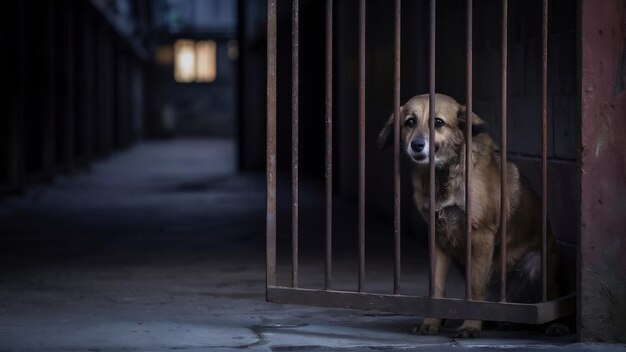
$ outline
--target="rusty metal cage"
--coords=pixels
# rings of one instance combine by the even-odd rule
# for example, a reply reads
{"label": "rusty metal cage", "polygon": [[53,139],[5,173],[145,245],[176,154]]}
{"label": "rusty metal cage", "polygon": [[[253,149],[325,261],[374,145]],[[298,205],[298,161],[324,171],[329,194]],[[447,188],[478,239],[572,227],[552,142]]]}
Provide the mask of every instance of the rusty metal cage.
{"label": "rusty metal cage", "polygon": [[[300,288],[298,281],[299,265],[298,252],[298,134],[299,0],[293,0],[292,13],[292,86],[292,156],[291,165],[292,187],[292,241],[291,286],[279,286],[277,282],[276,258],[277,206],[277,162],[276,151],[277,107],[277,0],[268,0],[267,53],[267,169],[266,288],[267,300],[271,302],[386,311],[394,313],[460,319],[473,319],[538,324],[546,323],[574,312],[575,298],[572,294],[548,301],[546,291],[547,203],[547,93],[548,27],[548,0],[542,1],[541,36],[541,126],[542,272],[542,301],[538,303],[515,303],[506,301],[506,246],[500,246],[500,283],[500,302],[472,300],[471,283],[471,246],[466,245],[466,283],[464,299],[447,298],[436,296],[433,282],[435,263],[435,182],[434,153],[429,153],[430,181],[428,248],[429,246],[429,296],[402,295],[400,288],[401,264],[400,223],[400,131],[399,118],[394,121],[394,281],[389,294],[369,293],[364,290],[365,266],[365,73],[365,42],[366,0],[359,0],[358,41],[359,72],[358,79],[358,130],[359,136],[358,165],[358,244],[359,262],[357,291],[332,290],[332,210],[333,176],[332,150],[333,118],[332,114],[333,0],[326,0],[326,20],[325,24],[326,56],[325,176],[326,182],[325,284],[323,289]],[[505,169],[507,157],[507,58],[508,0],[502,0],[501,115],[501,212],[504,213],[508,195]],[[393,109],[395,116],[399,116],[400,102],[400,40],[401,0],[394,0],[394,34]],[[472,99],[472,53],[473,1],[467,0],[466,16],[467,126],[471,125]],[[435,90],[436,0],[430,0],[429,29],[429,102],[431,107],[435,104]],[[471,170],[471,158],[465,158],[466,210],[466,243],[471,243]],[[430,135],[430,150],[434,150],[434,131],[435,109],[431,108],[429,117]],[[500,243],[506,243],[506,220],[500,226]],[[472,135],[470,127],[466,131],[466,150],[472,149]]]}

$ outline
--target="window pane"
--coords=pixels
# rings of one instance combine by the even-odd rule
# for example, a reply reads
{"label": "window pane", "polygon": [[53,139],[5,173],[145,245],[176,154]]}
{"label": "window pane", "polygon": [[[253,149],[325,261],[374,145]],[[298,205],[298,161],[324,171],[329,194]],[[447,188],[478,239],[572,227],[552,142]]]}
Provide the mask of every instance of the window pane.
{"label": "window pane", "polygon": [[207,41],[201,41],[197,42],[196,46],[197,68],[197,76],[196,80],[199,82],[211,82],[215,80],[216,76],[216,43],[212,40]]}
{"label": "window pane", "polygon": [[191,40],[186,40],[182,39],[175,42],[175,70],[174,74],[177,82],[192,82],[196,79],[195,64],[196,60],[194,48],[194,42]]}

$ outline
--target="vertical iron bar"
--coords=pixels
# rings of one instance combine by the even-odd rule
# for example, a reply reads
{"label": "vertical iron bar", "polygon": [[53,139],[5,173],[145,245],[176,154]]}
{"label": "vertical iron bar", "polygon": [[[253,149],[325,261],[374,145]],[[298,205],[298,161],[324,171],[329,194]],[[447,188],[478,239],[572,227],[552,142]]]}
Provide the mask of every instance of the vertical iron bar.
{"label": "vertical iron bar", "polygon": [[436,201],[435,186],[435,152],[434,154],[435,146],[435,129],[434,125],[435,115],[435,43],[436,15],[435,0],[430,0],[430,31],[429,50],[430,54],[429,65],[429,255],[430,263],[429,267],[430,271],[429,276],[429,294],[432,298],[435,293],[434,281],[435,273],[435,229],[436,225],[435,212]]}
{"label": "vertical iron bar", "polygon": [[[54,4],[48,2],[48,21],[49,25],[46,39],[49,44],[47,53],[48,57],[47,77],[48,83],[46,95],[47,97],[47,112],[45,118],[45,127],[44,136],[45,140],[44,145],[44,166],[47,176],[51,178],[55,171],[56,140],[56,128],[55,123],[57,119],[56,113],[57,109],[57,100],[55,94],[59,74],[55,69],[57,53],[56,36],[55,30],[58,21],[58,16],[54,10]],[[92,118],[92,114],[85,114],[84,118],[88,120]],[[86,59],[85,64],[93,64],[93,61]],[[86,19],[87,25],[90,25],[89,19]],[[85,34],[89,33],[86,29]],[[86,18],[89,16],[83,16]]]}
{"label": "vertical iron bar", "polygon": [[267,49],[267,132],[266,161],[267,171],[266,178],[267,186],[266,240],[266,286],[276,286],[276,72],[277,68],[276,63],[277,21],[276,4],[276,0],[268,0]]}
{"label": "vertical iron bar", "polygon": [[547,301],[547,93],[547,78],[548,24],[548,0],[543,0],[542,29],[542,96],[541,100],[542,114],[542,202],[542,295],[543,301]]}
{"label": "vertical iron bar", "polygon": [[501,112],[502,116],[501,131],[502,138],[501,155],[501,192],[500,225],[501,232],[500,235],[500,277],[501,283],[500,294],[502,303],[506,301],[506,242],[508,203],[507,163],[507,68],[508,32],[508,0],[503,0],[502,19],[502,59],[501,68],[502,76],[501,93],[502,97]]}
{"label": "vertical iron bar", "polygon": [[298,231],[299,227],[298,218],[298,207],[299,203],[298,196],[298,168],[299,140],[298,136],[299,128],[299,51],[299,0],[293,0],[292,13],[292,171],[292,266],[292,287],[298,287]]}
{"label": "vertical iron bar", "polygon": [[466,130],[466,152],[465,156],[466,166],[466,176],[465,180],[466,184],[465,192],[466,202],[466,299],[471,301],[472,297],[471,286],[472,269],[471,265],[472,251],[472,243],[471,239],[472,221],[471,176],[473,164],[472,137],[472,114],[473,108],[472,104],[473,94],[472,86],[473,78],[473,22],[473,5],[472,0],[467,0],[466,38],[467,54],[467,79]]}
{"label": "vertical iron bar", "polygon": [[332,129],[333,85],[333,50],[333,0],[327,0],[326,3],[326,118],[325,122],[326,132],[326,156],[325,160],[326,170],[326,252],[325,290],[331,289],[332,277],[332,188],[333,184],[332,180],[333,176],[332,161],[333,147],[332,143],[333,139]]}
{"label": "vertical iron bar", "polygon": [[[63,29],[64,40],[66,44],[64,54],[63,52],[65,66],[62,79],[65,92],[64,96],[63,109],[64,120],[63,153],[64,167],[65,171],[72,171],[75,167],[75,140],[76,120],[74,107],[75,103],[75,67],[76,69],[74,54],[74,39],[72,31],[74,20],[74,16],[71,3],[66,3],[64,8],[62,7],[63,14],[61,18]],[[117,59],[116,55],[120,55],[113,48],[112,61]],[[112,70],[112,76],[115,76],[116,72]],[[112,83],[112,90],[117,90]],[[117,77],[112,77],[114,83]],[[115,102],[113,106],[115,110]]]}
{"label": "vertical iron bar", "polygon": [[394,294],[400,294],[401,262],[401,198],[400,189],[401,185],[400,166],[400,75],[401,65],[400,67],[401,44],[401,0],[395,0],[395,8],[394,12],[395,18],[395,32],[394,55],[394,257],[395,261],[394,270]]}
{"label": "vertical iron bar", "polygon": [[359,100],[358,104],[359,124],[359,184],[358,211],[359,223],[358,227],[359,239],[359,268],[358,291],[362,292],[364,289],[365,263],[365,168],[365,19],[365,0],[359,0],[359,42],[358,46],[359,66]]}

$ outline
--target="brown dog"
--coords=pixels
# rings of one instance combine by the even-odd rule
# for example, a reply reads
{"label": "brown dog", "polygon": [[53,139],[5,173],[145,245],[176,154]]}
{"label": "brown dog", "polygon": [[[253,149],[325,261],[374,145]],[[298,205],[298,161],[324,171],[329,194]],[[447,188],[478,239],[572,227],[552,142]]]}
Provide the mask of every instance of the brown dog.
{"label": "brown dog", "polygon": [[[437,94],[435,98],[435,148],[436,182],[436,258],[434,284],[436,297],[444,297],[447,272],[452,258],[465,264],[465,137],[466,119],[465,108],[449,96]],[[487,287],[490,277],[500,269],[499,255],[494,255],[500,246],[499,235],[500,214],[501,169],[500,152],[486,131],[486,123],[473,113],[471,126],[473,138],[472,151],[473,169],[471,181],[472,213],[472,266],[471,289],[473,300],[485,300]],[[537,196],[526,186],[521,183],[517,167],[509,161],[507,167],[508,197],[506,258],[507,278],[507,300],[515,302],[536,302],[541,300],[541,205]],[[414,200],[418,210],[424,218],[428,220],[429,208],[429,95],[420,95],[409,100],[400,110],[401,140],[404,150],[413,163],[412,179]],[[558,290],[555,279],[558,257],[553,235],[548,231],[547,266],[548,298],[558,298]],[[457,330],[456,337],[478,337],[482,327],[482,320],[465,320]],[[425,319],[417,331],[421,334],[437,334],[440,330],[443,319],[430,317]],[[392,139],[393,115],[379,135],[379,147],[384,148]]]}

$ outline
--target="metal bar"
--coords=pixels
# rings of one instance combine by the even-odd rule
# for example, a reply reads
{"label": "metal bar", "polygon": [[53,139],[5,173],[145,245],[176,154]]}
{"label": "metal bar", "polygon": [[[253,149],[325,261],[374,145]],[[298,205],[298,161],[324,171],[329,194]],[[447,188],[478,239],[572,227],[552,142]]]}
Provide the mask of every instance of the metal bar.
{"label": "metal bar", "polygon": [[[56,132],[57,110],[56,87],[58,84],[58,72],[56,69],[57,46],[56,35],[58,16],[53,4],[48,3],[48,33],[46,34],[48,62],[46,70],[48,83],[46,95],[47,99],[46,106],[47,110],[45,114],[44,141],[44,169],[46,174],[51,177],[55,174],[56,136]],[[91,116],[83,116],[87,119]],[[93,61],[89,61],[91,64]]]}
{"label": "metal bar", "polygon": [[358,111],[359,119],[359,176],[358,185],[359,189],[358,204],[358,212],[359,258],[358,292],[362,292],[364,289],[365,265],[365,23],[366,19],[365,4],[365,0],[360,0],[359,5],[359,50],[359,93]]}
{"label": "metal bar", "polygon": [[395,18],[395,32],[394,55],[394,257],[395,261],[394,270],[394,285],[393,294],[400,294],[401,264],[401,194],[400,156],[400,79],[401,67],[400,63],[401,59],[401,0],[395,0],[395,8],[394,12]]}
{"label": "metal bar", "polygon": [[466,38],[467,54],[467,84],[466,89],[467,93],[466,114],[466,153],[465,157],[466,165],[466,170],[465,179],[466,185],[465,189],[466,205],[466,299],[471,301],[472,297],[471,285],[472,269],[471,265],[472,253],[472,243],[471,239],[472,221],[471,176],[473,164],[472,137],[472,114],[473,108],[472,104],[473,94],[472,88],[473,76],[473,58],[472,54],[473,46],[473,5],[472,0],[467,0]]}
{"label": "metal bar", "polygon": [[507,53],[508,7],[508,0],[503,0],[502,19],[502,55],[501,72],[502,76],[501,91],[502,99],[501,112],[502,116],[501,131],[502,140],[501,153],[501,188],[500,227],[501,231],[500,236],[500,279],[501,283],[500,292],[500,300],[505,303],[506,299],[506,236],[507,226],[508,200],[507,165]]}
{"label": "metal bar", "polygon": [[[63,62],[65,63],[62,80],[64,83],[65,94],[63,103],[63,121],[64,125],[63,140],[63,169],[67,172],[72,171],[75,167],[75,153],[74,146],[76,137],[75,132],[76,128],[75,103],[75,68],[74,41],[73,31],[74,17],[71,3],[66,3],[62,10],[63,14],[61,18],[63,27],[63,32],[65,44],[63,56],[65,55]],[[115,79],[113,74],[111,80]],[[116,72],[112,69],[112,73]]]}
{"label": "metal bar", "polygon": [[6,184],[3,191],[8,192],[21,190],[24,186],[24,175],[23,148],[24,148],[23,137],[24,106],[26,105],[25,92],[26,92],[24,75],[26,64],[24,59],[26,55],[25,12],[26,2],[15,2],[8,5],[10,11],[14,11],[14,16],[7,19],[9,32],[6,37],[9,41],[7,46],[14,46],[14,50],[7,52],[9,65],[15,67],[11,70],[7,70],[4,80],[10,84],[15,86],[15,89],[9,90],[7,125],[3,135],[6,140],[7,155],[6,166]]}
{"label": "metal bar", "polygon": [[268,0],[267,46],[267,119],[266,174],[267,189],[266,218],[266,286],[276,285],[276,79],[277,67],[276,63],[277,45],[277,0]]}
{"label": "metal bar", "polygon": [[326,3],[326,103],[326,117],[325,121],[326,132],[326,156],[325,160],[326,170],[325,176],[326,180],[326,255],[325,278],[325,289],[330,291],[332,282],[332,206],[333,168],[332,170],[333,140],[332,127],[333,121],[332,110],[333,104],[333,47],[333,0],[327,0]]}
{"label": "metal bar", "polygon": [[113,114],[114,100],[113,95],[114,91],[113,84],[113,71],[114,67],[113,60],[114,51],[113,44],[112,33],[108,26],[102,23],[101,28],[102,35],[104,42],[102,44],[103,50],[101,58],[102,66],[101,70],[102,74],[103,112],[103,123],[101,135],[103,149],[105,155],[110,155],[113,149]]}
{"label": "metal bar", "polygon": [[292,13],[292,170],[291,168],[292,175],[292,287],[298,287],[298,235],[299,225],[298,212],[299,214],[298,173],[299,141],[299,68],[299,0],[293,0]]}
{"label": "metal bar", "polygon": [[529,324],[542,324],[573,313],[575,308],[575,298],[573,294],[551,301],[531,304],[511,303],[504,303],[489,301],[468,301],[461,299],[424,297],[400,295],[361,293],[337,291],[302,289],[296,289],[288,287],[268,287],[268,300],[277,303],[292,304],[383,311],[398,314],[428,316],[455,319],[463,318],[496,321],[504,321]]}
{"label": "metal bar", "polygon": [[82,106],[83,132],[84,164],[88,167],[91,163],[93,158],[94,122],[94,115],[93,111],[95,104],[95,84],[91,78],[93,74],[95,58],[93,57],[94,33],[94,29],[91,17],[91,13],[87,3],[82,2],[82,46],[82,59],[84,63],[82,75],[82,82],[84,89],[84,103]]}
{"label": "metal bar", "polygon": [[542,154],[541,158],[542,162],[542,295],[543,301],[547,301],[547,196],[547,108],[547,78],[548,24],[548,0],[543,0],[542,27],[542,72],[541,76],[542,84],[542,96],[541,100],[542,116]]}
{"label": "metal bar", "polygon": [[435,173],[434,156],[435,144],[434,142],[435,136],[434,126],[435,114],[435,41],[436,15],[435,0],[430,0],[430,32],[429,49],[430,53],[429,68],[429,255],[430,263],[429,267],[430,271],[429,276],[429,295],[433,298],[435,291],[434,283],[435,271],[435,208],[436,204],[435,200],[436,196],[435,191]]}

